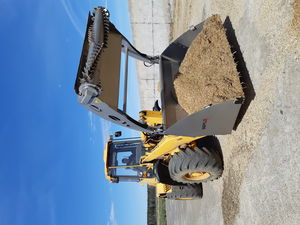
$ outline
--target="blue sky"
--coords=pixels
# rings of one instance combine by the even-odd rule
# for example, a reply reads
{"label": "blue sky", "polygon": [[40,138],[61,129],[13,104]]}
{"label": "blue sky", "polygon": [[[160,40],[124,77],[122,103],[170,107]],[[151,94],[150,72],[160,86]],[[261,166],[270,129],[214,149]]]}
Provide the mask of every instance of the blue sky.
{"label": "blue sky", "polygon": [[[121,32],[130,39],[131,35],[127,5],[127,1],[120,0],[98,1],[60,0],[56,1],[46,0],[41,1],[35,0],[20,1],[14,0],[0,0],[1,59],[2,97],[0,134],[1,146],[0,171],[0,225],[86,225],[103,224],[107,225],[146,224],[146,188],[136,184],[111,184],[104,178],[103,155],[103,144],[109,133],[120,129],[119,128],[93,115],[78,104],[73,88],[82,46],[88,11],[95,6],[107,4],[111,14],[111,19]],[[138,99],[133,100],[132,96],[137,96],[137,83],[134,68],[134,62],[130,61],[130,91],[129,97],[130,113],[136,116],[139,108]],[[137,132],[125,131],[125,136],[137,135]]]}

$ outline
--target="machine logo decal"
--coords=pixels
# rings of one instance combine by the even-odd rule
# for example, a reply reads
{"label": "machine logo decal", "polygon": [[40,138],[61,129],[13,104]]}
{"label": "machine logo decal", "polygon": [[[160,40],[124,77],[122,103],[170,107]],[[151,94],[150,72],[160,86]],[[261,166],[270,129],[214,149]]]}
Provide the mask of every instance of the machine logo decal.
{"label": "machine logo decal", "polygon": [[203,119],[202,124],[202,128],[203,130],[206,129],[206,125],[208,120],[210,120],[212,119],[207,117]]}

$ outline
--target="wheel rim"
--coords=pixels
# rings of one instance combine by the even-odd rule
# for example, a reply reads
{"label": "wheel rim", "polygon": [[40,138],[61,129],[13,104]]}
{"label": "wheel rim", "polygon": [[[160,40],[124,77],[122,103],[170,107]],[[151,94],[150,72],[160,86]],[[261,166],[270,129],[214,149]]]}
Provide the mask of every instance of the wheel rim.
{"label": "wheel rim", "polygon": [[192,181],[203,180],[208,178],[209,176],[210,178],[210,174],[206,172],[190,172],[192,173],[188,173],[183,176],[184,179]]}

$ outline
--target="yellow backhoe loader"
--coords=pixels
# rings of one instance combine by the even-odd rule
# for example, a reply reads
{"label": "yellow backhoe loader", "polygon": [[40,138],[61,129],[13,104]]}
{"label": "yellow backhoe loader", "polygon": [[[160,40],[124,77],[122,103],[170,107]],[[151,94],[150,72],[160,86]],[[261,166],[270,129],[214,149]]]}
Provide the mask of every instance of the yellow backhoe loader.
{"label": "yellow backhoe loader", "polygon": [[[180,65],[191,43],[202,29],[203,23],[198,24],[183,34],[168,46],[160,56],[149,56],[138,51],[116,28],[109,20],[109,13],[107,9],[102,7],[97,7],[88,16],[87,27],[75,85],[75,91],[78,96],[78,102],[95,114],[118,125],[140,131],[141,137],[137,138],[117,138],[121,133],[116,133],[107,143],[104,151],[105,173],[107,179],[114,183],[123,182],[130,182],[145,183],[156,186],[157,196],[170,199],[193,199],[202,197],[202,182],[211,181],[221,177],[223,170],[223,163],[221,147],[215,135],[222,135],[231,133],[238,115],[243,99],[242,97],[219,104],[210,105],[190,115],[186,113],[178,103],[174,94],[173,81]],[[149,64],[159,64],[160,70],[161,100],[161,110],[157,104],[154,110],[144,110],[139,113],[139,122],[126,114],[127,100],[128,59],[129,56]],[[120,88],[121,51],[125,54],[124,87]],[[123,109],[118,108],[119,102],[119,89],[124,90]]]}

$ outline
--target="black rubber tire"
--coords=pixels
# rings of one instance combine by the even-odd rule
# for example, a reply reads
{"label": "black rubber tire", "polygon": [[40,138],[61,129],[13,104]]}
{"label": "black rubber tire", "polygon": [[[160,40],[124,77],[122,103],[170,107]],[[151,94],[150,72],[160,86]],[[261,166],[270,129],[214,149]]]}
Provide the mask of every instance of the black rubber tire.
{"label": "black rubber tire", "polygon": [[203,191],[202,184],[194,184],[192,185],[174,186],[172,186],[172,191],[171,193],[167,193],[167,196],[166,194],[167,199],[178,200],[190,200],[201,199],[203,195]]}
{"label": "black rubber tire", "polygon": [[196,144],[198,148],[206,147],[217,159],[222,161],[223,164],[223,156],[221,147],[218,138],[214,136],[206,136],[197,140],[196,139]]}
{"label": "black rubber tire", "polygon": [[[170,177],[175,181],[180,182],[186,184],[197,184],[217,179],[222,176],[223,170],[223,161],[221,151],[212,149],[213,145],[207,145],[207,147],[202,145],[198,145],[194,149],[188,148],[179,152],[172,157],[169,163],[169,167]],[[203,173],[205,172],[209,174],[209,177],[197,180],[186,179],[188,173]]]}

